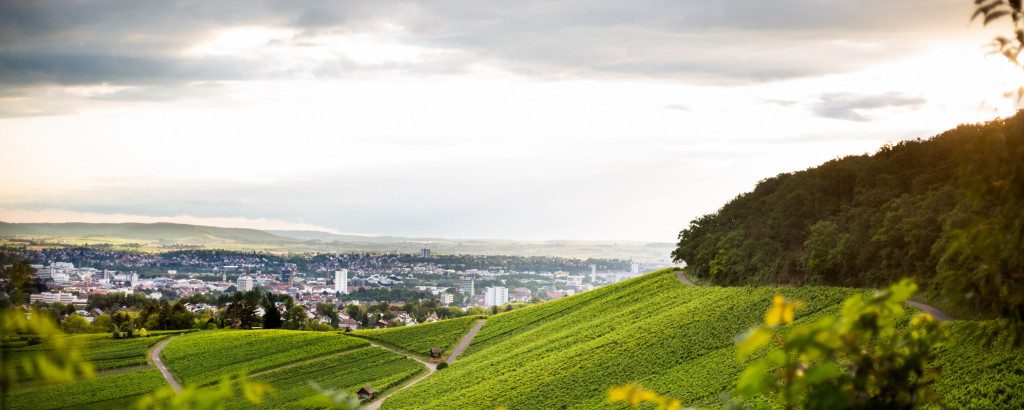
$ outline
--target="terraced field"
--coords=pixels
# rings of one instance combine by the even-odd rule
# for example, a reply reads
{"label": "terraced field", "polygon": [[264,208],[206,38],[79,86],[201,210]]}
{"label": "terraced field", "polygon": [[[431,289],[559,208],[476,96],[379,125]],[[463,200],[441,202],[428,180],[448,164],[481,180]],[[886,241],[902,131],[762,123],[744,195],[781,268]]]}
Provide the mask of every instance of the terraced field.
{"label": "terraced field", "polygon": [[[722,394],[732,389],[742,368],[735,355],[734,338],[761,320],[772,296],[778,293],[807,303],[797,314],[797,321],[810,321],[837,312],[841,300],[863,290],[828,287],[781,289],[765,287],[726,288],[685,286],[670,271],[662,271],[572,297],[496,315],[489,318],[460,359],[383,401],[383,409],[491,409],[501,406],[511,409],[561,408],[586,409],[608,407],[603,401],[608,387],[636,381],[664,395],[680,399],[685,406],[720,407]],[[293,408],[312,393],[309,380],[326,387],[351,392],[366,384],[381,393],[425,373],[424,365],[386,349],[368,346],[367,338],[385,346],[423,353],[430,345],[450,349],[478,318],[467,318],[390,330],[358,332],[361,338],[340,333],[275,330],[237,331],[206,331],[175,337],[164,350],[163,359],[177,378],[190,385],[207,386],[223,375],[245,370],[255,379],[270,382],[277,391],[262,408]],[[969,322],[947,322],[954,340],[937,348],[942,375],[936,389],[951,408],[1024,408],[1024,349],[1014,348],[1004,339],[987,348],[968,333]],[[116,369],[99,377],[69,385],[23,388],[12,395],[13,409],[79,408],[126,408],[141,394],[165,385],[156,369],[131,367],[115,370],[123,363],[139,363],[139,357],[157,339],[124,341],[83,337],[83,342],[97,347],[90,355],[107,369]],[[230,408],[249,408],[249,403],[231,402]]]}
{"label": "terraced field", "polygon": [[483,318],[482,316],[468,316],[460,318],[444,320],[436,322],[396,328],[362,330],[351,333],[351,335],[367,339],[391,347],[406,351],[424,357],[428,357],[430,347],[440,347],[446,354],[450,353],[459,340],[467,333],[476,321]]}
{"label": "terraced field", "polygon": [[140,396],[166,385],[159,371],[154,368],[147,368],[124,373],[117,373],[102,375],[94,379],[82,380],[67,384],[52,385],[16,390],[11,395],[12,409],[40,410],[47,409],[131,409]]}
{"label": "terraced field", "polygon": [[[382,392],[424,372],[426,367],[416,361],[378,347],[364,347],[339,354],[301,363],[293,366],[288,366],[255,375],[253,379],[271,383],[276,391],[258,408],[301,408],[298,403],[304,398],[315,394],[308,384],[311,380],[323,387],[354,393],[362,386],[368,385],[378,392]],[[239,399],[228,406],[232,408],[253,408],[252,404]]]}
{"label": "terraced field", "polygon": [[164,348],[163,355],[164,362],[173,374],[186,385],[205,385],[218,381],[221,375],[245,371],[251,374],[264,370],[332,354],[339,353],[368,345],[368,341],[332,332],[313,332],[282,330],[223,330],[199,332],[175,338]]}
{"label": "terraced field", "polygon": [[[636,381],[665,394],[680,398],[688,405],[705,406],[718,404],[719,393],[732,387],[741,368],[734,355],[734,337],[761,320],[775,288],[699,288],[681,285],[670,272],[661,272],[557,301],[492,316],[478,334],[466,354],[450,367],[385,402],[383,408],[480,408],[501,405],[511,409],[532,408],[601,408],[607,387]],[[787,289],[785,295],[805,300],[809,306],[802,311],[801,321],[825,312],[835,312],[837,304],[854,291],[839,288]]]}
{"label": "terraced field", "polygon": [[[388,409],[493,408],[500,405],[512,409],[557,408],[591,409],[605,407],[603,400],[608,387],[636,381],[659,393],[680,399],[685,406],[721,406],[721,394],[732,389],[742,368],[735,355],[734,338],[761,320],[772,296],[777,293],[804,301],[808,306],[798,312],[797,321],[815,320],[819,315],[836,313],[842,300],[860,290],[828,287],[812,287],[788,289],[739,287],[729,288],[684,286],[671,273],[663,271],[572,297],[490,317],[464,356],[450,367],[391,397],[381,408]],[[957,406],[1000,408],[1019,407],[1024,393],[1021,374],[1024,353],[1008,348],[985,352],[976,341],[960,336],[956,345],[939,348],[945,377],[936,389]],[[972,380],[994,380],[985,386]],[[952,322],[953,333],[962,325]]]}
{"label": "terraced field", "polygon": [[942,375],[936,388],[943,397],[947,408],[990,408],[1019,409],[1024,408],[1024,348],[1014,348],[1008,339],[998,339],[990,346],[986,346],[970,333],[970,323],[964,321],[948,322],[949,329],[953,340],[948,345],[938,348],[939,358],[936,364],[942,367]]}
{"label": "terraced field", "polygon": [[[91,408],[131,408],[139,396],[165,384],[157,369],[147,367],[147,352],[152,345],[173,334],[180,334],[181,331],[156,332],[150,338],[113,339],[110,334],[90,334],[69,336],[71,343],[81,347],[86,360],[92,362],[99,375],[96,379],[77,381],[71,384],[25,387],[16,389],[12,394],[12,409]],[[50,349],[49,345],[35,345],[12,351],[12,359],[16,364],[24,355]]]}
{"label": "terraced field", "polygon": [[[149,338],[113,339],[109,333],[76,335],[67,337],[71,343],[81,347],[84,352],[84,358],[92,363],[97,371],[101,371],[131,366],[140,366],[148,364],[146,354],[151,346],[169,335],[182,333],[180,331],[164,331],[160,332],[153,332]],[[41,344],[23,348],[13,351],[13,361],[18,362],[23,355],[51,349],[49,345]]]}

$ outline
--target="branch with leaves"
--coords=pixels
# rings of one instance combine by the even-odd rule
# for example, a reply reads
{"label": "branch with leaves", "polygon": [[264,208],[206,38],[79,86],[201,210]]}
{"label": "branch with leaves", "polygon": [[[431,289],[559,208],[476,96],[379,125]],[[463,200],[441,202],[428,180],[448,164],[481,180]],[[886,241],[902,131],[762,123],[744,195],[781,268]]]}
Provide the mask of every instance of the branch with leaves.
{"label": "branch with leaves", "polygon": [[[1011,20],[1013,36],[996,36],[991,43],[992,53],[1002,55],[1012,64],[1021,67],[1019,57],[1024,47],[1024,9],[1022,9],[1022,0],[975,0],[975,11],[972,16],[971,22],[980,18],[984,27],[1005,17]],[[1024,100],[1024,85],[1015,90],[1018,104]],[[1009,92],[1007,98],[1015,93]]]}
{"label": "branch with leaves", "polygon": [[906,279],[870,297],[855,295],[844,301],[839,317],[826,317],[809,324],[794,325],[795,311],[801,308],[802,303],[776,296],[766,314],[764,325],[753,329],[740,339],[737,350],[738,358],[742,360],[757,352],[764,352],[761,357],[749,363],[741,375],[734,393],[741,397],[751,398],[762,396],[781,402],[786,408],[911,408],[938,400],[930,390],[938,373],[929,365],[934,358],[933,346],[947,339],[946,330],[928,314],[921,313],[914,316],[907,327],[898,326],[905,313],[903,305],[918,287],[911,281]]}
{"label": "branch with leaves", "polygon": [[[0,407],[5,409],[9,407],[9,395],[12,387],[18,383],[28,381],[43,383],[62,383],[71,382],[81,377],[87,378],[96,376],[93,366],[85,360],[81,348],[63,334],[49,316],[39,311],[29,312],[19,308],[0,309]],[[48,345],[53,348],[25,356],[20,360],[12,360],[12,346],[23,340],[30,340]]]}

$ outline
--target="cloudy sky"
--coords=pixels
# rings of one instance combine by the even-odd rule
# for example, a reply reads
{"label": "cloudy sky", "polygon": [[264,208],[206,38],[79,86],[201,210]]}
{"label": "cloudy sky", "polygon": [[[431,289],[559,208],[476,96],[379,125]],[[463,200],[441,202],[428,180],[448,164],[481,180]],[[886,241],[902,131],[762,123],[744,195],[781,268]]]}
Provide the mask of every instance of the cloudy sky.
{"label": "cloudy sky", "polygon": [[959,123],[988,120],[1012,112],[1012,102],[1001,98],[1020,75],[982,48],[993,33],[968,22],[973,2],[966,0],[818,0],[466,2],[73,1],[4,0],[0,10],[0,221],[175,221],[238,227],[316,229],[348,233],[480,238],[673,240],[690,219],[711,212],[764,177],[809,167],[835,157],[874,151],[883,143],[934,135]]}

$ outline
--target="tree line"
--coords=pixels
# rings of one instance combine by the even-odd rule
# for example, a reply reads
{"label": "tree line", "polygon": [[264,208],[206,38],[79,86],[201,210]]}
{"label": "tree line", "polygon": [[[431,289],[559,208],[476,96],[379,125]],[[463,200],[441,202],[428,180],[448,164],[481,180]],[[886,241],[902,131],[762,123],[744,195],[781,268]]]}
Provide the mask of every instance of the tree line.
{"label": "tree line", "polygon": [[1024,206],[1024,111],[1010,118],[979,124],[963,125],[927,140],[911,140],[881,147],[875,154],[843,157],[800,172],[785,173],[760,181],[752,191],[737,196],[718,211],[693,220],[681,233],[673,258],[686,263],[688,275],[716,284],[819,284],[884,287],[905,277],[915,278],[929,294],[963,302],[975,312],[1021,318],[1024,290],[1020,257],[1022,253],[1022,210]]}

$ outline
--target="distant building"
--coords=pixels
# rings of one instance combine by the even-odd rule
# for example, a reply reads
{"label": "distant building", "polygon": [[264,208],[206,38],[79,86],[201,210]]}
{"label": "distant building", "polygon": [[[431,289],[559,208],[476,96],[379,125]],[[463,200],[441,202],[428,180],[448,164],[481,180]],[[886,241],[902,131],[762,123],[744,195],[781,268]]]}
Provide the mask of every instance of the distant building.
{"label": "distant building", "polygon": [[487,287],[485,292],[484,301],[484,306],[500,306],[509,303],[508,288],[504,287]]}
{"label": "distant building", "polygon": [[32,294],[30,296],[30,303],[34,303],[39,302],[49,304],[59,302],[65,304],[70,304],[75,302],[75,295],[68,293],[62,293],[42,292],[44,293]]}
{"label": "distant building", "polygon": [[348,292],[348,269],[342,269],[335,272],[335,276],[334,281],[335,291],[340,293],[347,294]]}
{"label": "distant building", "polygon": [[454,295],[449,293],[442,293],[440,296],[440,300],[442,304],[447,305],[453,303],[454,303]]}
{"label": "distant building", "polygon": [[475,293],[474,282],[476,281],[472,278],[464,277],[460,279],[460,290],[468,296],[473,296]]}
{"label": "distant building", "polygon": [[422,248],[421,251],[421,258],[427,259],[432,257],[431,249],[429,248]]}
{"label": "distant building", "polygon": [[523,287],[518,287],[512,290],[510,297],[510,301],[523,302],[529,302],[532,298],[532,292],[529,288]]}
{"label": "distant building", "polygon": [[339,321],[339,326],[347,330],[348,331],[352,331],[357,330],[359,326],[359,322],[353,319],[349,318],[347,319],[343,319]]}
{"label": "distant building", "polygon": [[246,292],[254,288],[254,282],[253,278],[246,275],[238,277],[236,285],[237,289],[242,292]]}

